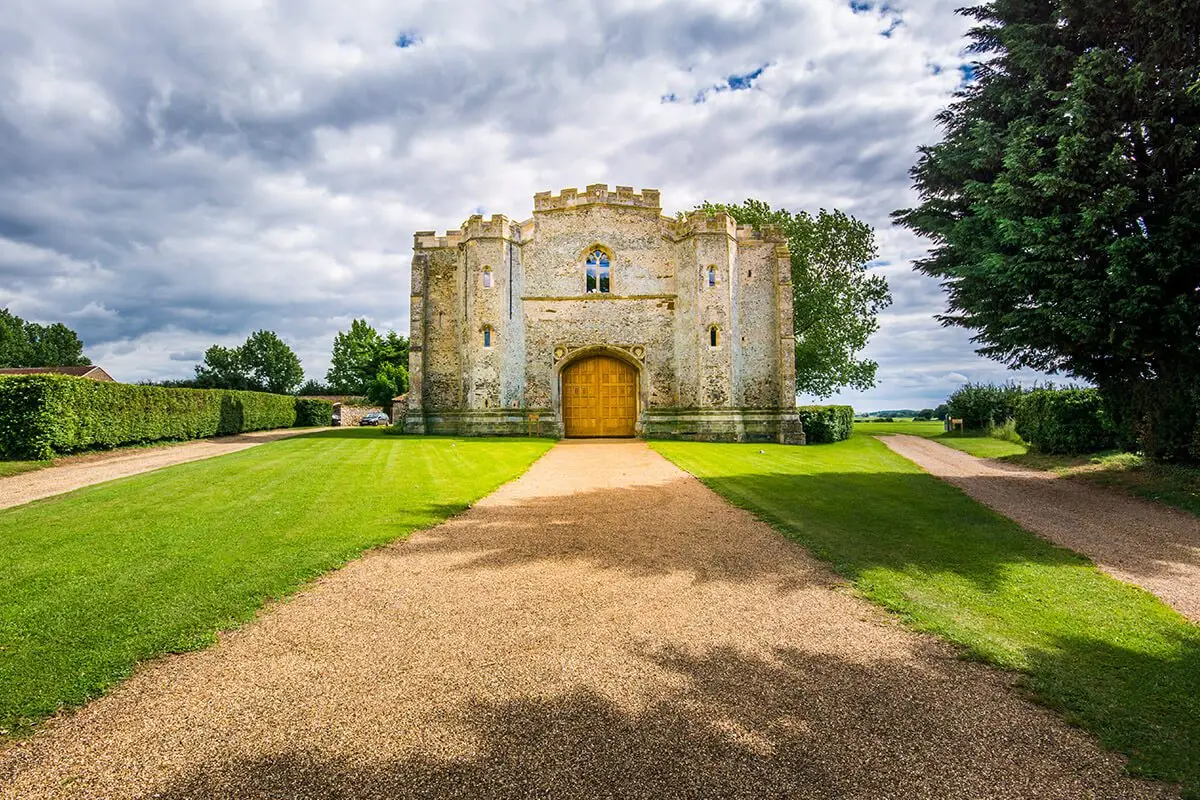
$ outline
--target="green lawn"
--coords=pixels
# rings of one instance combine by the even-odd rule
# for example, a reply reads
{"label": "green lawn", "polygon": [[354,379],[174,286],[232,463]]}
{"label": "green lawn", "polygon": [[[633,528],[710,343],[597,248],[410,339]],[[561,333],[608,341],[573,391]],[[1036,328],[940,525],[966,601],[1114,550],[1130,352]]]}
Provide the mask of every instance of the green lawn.
{"label": "green lawn", "polygon": [[352,429],[283,440],[222,457],[185,464],[0,512],[0,730],[17,735],[59,708],[78,705],[126,677],[138,661],[212,644],[217,632],[251,618],[266,600],[283,596],[365,550],[441,521],[518,475],[551,446],[549,441],[395,437],[374,429]]}
{"label": "green lawn", "polygon": [[1156,463],[1133,453],[1111,451],[1083,456],[1047,455],[1030,450],[1027,446],[990,437],[980,432],[945,433],[941,422],[898,421],[893,423],[855,423],[854,432],[873,435],[906,434],[921,436],[978,457],[996,459],[1026,468],[1053,471],[1064,477],[1086,481],[1185,510],[1200,515],[1200,466]]}
{"label": "green lawn", "polygon": [[50,466],[52,462],[48,460],[42,460],[40,461],[0,461],[0,478],[37,470]]}
{"label": "green lawn", "polygon": [[1008,458],[1025,455],[1028,450],[1027,446],[990,437],[981,432],[946,432],[941,421],[922,422],[908,421],[898,421],[891,423],[855,423],[854,432],[875,435],[904,434],[914,435],[935,440],[940,443],[978,457],[989,458]]}
{"label": "green lawn", "polygon": [[808,447],[658,442],[653,447],[735,504],[750,509],[831,564],[866,597],[898,613],[910,626],[941,636],[961,646],[966,655],[1021,672],[1034,697],[1099,736],[1106,745],[1129,755],[1135,774],[1183,782],[1193,797],[1200,797],[1200,630],[1148,593],[1105,576],[1080,555],[1052,545],[975,502],[959,490],[928,475],[866,434],[885,423],[857,426],[858,433],[846,442]]}

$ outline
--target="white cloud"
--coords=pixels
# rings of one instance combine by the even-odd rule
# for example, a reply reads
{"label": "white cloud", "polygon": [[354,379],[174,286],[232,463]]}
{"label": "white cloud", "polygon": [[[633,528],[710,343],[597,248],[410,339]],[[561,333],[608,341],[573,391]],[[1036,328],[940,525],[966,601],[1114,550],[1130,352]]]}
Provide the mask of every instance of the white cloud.
{"label": "white cloud", "polygon": [[[257,327],[274,329],[295,346],[310,375],[323,376],[333,334],[356,316],[405,331],[412,231],[453,228],[476,209],[526,217],[535,191],[602,182],[661,188],[667,214],[707,199],[733,201],[754,196],[790,208],[840,207],[876,225],[886,274],[896,298],[870,351],[881,363],[879,388],[854,400],[866,406],[932,403],[963,377],[1005,377],[1004,367],[976,358],[965,332],[943,329],[932,317],[943,305],[937,285],[909,269],[925,245],[889,223],[888,212],[913,202],[907,174],[918,146],[938,138],[933,119],[958,83],[967,20],[953,14],[954,1],[922,0],[854,13],[846,1],[658,0],[515,2],[202,2],[11,0],[0,20],[0,302],[31,318],[69,321],[81,332],[92,358],[125,380],[188,375],[187,355],[240,340]],[[748,89],[733,91],[730,80],[760,70]]]}

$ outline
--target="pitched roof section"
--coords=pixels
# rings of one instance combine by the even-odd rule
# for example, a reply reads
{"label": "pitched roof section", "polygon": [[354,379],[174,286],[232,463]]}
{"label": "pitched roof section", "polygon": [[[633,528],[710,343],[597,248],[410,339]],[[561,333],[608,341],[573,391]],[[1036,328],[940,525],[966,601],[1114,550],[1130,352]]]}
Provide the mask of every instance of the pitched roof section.
{"label": "pitched roof section", "polygon": [[90,366],[68,366],[24,368],[0,368],[0,376],[13,375],[56,374],[87,378],[104,381],[115,381],[105,370],[97,366]]}

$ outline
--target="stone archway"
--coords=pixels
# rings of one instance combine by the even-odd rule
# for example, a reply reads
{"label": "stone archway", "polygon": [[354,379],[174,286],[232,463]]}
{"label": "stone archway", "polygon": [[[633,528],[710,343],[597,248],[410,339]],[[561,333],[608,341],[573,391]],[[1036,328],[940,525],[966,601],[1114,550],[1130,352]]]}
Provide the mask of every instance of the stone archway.
{"label": "stone archway", "polygon": [[635,435],[638,411],[638,369],[623,359],[600,353],[576,359],[563,368],[560,375],[562,415],[565,435],[572,438],[595,437],[631,437]]}

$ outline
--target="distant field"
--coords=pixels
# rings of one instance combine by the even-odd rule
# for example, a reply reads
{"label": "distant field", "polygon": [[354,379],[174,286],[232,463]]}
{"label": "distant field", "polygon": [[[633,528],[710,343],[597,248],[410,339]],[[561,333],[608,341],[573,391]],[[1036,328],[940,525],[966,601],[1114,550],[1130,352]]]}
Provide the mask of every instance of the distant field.
{"label": "distant field", "polygon": [[909,420],[899,420],[890,423],[855,420],[854,432],[870,435],[908,434],[933,439],[945,445],[979,457],[988,458],[1006,458],[1025,455],[1028,450],[1027,446],[992,438],[980,432],[970,432],[966,434],[957,432],[950,433],[945,431],[943,422],[939,421],[920,422]]}

